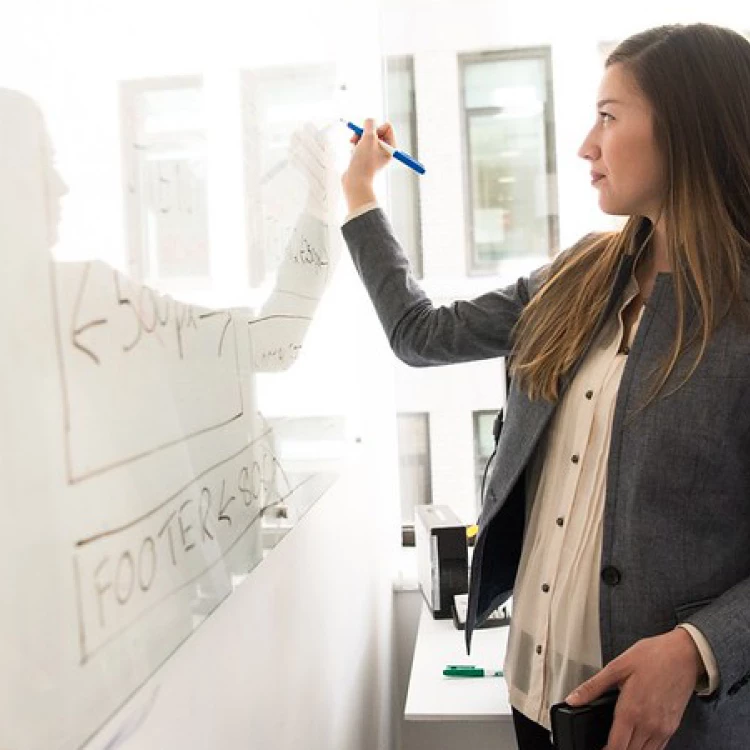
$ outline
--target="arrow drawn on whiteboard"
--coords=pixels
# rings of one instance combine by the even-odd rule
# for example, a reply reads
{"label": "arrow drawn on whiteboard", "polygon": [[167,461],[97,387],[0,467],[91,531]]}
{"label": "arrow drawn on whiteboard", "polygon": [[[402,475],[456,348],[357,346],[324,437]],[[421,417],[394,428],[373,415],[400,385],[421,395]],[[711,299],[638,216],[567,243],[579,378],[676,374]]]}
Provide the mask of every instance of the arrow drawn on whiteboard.
{"label": "arrow drawn on whiteboard", "polygon": [[103,746],[102,750],[114,750],[125,742],[136,733],[144,723],[151,712],[155,703],[160,688],[157,686],[139,709],[129,716],[126,719],[107,743]]}
{"label": "arrow drawn on whiteboard", "polygon": [[227,330],[233,321],[232,315],[229,310],[217,310],[201,314],[197,317],[201,320],[213,317],[220,315],[226,315],[227,319],[221,333],[218,348],[218,356],[220,357],[223,352],[223,346]]}
{"label": "arrow drawn on whiteboard", "polygon": [[[72,331],[72,342],[75,347],[90,357],[97,365],[100,364],[100,359],[92,350],[85,346],[80,342],[79,338],[84,332],[93,327],[102,325],[107,323],[107,319],[97,319],[76,328],[74,327]],[[89,275],[91,264],[87,262],[78,292],[73,315],[73,321],[76,322],[79,316],[83,297]]]}

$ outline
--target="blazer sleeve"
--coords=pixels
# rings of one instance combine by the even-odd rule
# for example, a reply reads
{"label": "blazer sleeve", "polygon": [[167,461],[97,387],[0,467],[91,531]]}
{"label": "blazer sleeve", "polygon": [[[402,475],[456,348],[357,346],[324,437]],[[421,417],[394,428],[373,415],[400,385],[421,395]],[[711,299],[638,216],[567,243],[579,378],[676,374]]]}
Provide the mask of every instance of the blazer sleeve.
{"label": "blazer sleeve", "polygon": [[687,618],[686,623],[693,625],[701,632],[710,646],[717,663],[719,675],[719,686],[710,699],[719,701],[737,696],[743,701],[749,700],[747,687],[750,682],[750,579],[745,579],[716,599]]}
{"label": "blazer sleeve", "polygon": [[435,307],[413,276],[406,256],[395,237],[385,213],[380,209],[374,209],[343,224],[342,231],[355,266],[370,297],[394,353],[407,364],[419,367],[452,364],[508,355],[511,347],[511,333],[524,307],[545,279],[549,266],[541,268],[510,286],[484,294],[472,300],[461,300],[445,306]]}

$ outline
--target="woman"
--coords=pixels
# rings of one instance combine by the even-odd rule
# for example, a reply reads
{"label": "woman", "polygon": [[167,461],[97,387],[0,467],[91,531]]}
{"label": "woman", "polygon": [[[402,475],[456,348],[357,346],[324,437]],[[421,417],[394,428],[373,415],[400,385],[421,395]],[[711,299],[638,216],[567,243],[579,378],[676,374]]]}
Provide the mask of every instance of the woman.
{"label": "woman", "polygon": [[[343,234],[395,352],[410,365],[428,366],[510,355],[512,382],[503,429],[486,494],[472,568],[467,646],[474,626],[513,593],[514,615],[505,666],[520,748],[549,748],[549,707],[556,702],[586,703],[613,687],[620,690],[607,750],[739,750],[750,745],[750,536],[750,45],[734,31],[697,23],[656,28],[628,38],[608,57],[598,96],[596,121],[578,152],[589,164],[602,211],[629,217],[622,231],[585,237],[547,266],[507,288],[435,309],[414,280],[386,218],[374,203],[373,176],[387,161],[369,120],[342,180],[350,211]],[[393,130],[385,124],[377,134],[393,144]]]}

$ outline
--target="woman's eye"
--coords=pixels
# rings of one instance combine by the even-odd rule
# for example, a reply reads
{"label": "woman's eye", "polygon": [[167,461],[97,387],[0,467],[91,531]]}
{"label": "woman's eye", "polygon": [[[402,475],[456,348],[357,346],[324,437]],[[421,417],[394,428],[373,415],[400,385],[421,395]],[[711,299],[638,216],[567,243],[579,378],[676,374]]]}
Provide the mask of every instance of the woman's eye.
{"label": "woman's eye", "polygon": [[606,112],[600,110],[599,115],[600,119],[604,122],[610,121],[614,119],[612,115]]}

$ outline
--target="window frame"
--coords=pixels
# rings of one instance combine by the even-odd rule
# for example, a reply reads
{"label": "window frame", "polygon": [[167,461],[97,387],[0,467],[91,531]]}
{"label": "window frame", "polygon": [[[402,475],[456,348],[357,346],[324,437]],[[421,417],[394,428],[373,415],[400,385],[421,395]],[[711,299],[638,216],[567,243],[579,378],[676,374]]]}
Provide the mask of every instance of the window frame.
{"label": "window frame", "polygon": [[[478,63],[489,63],[499,61],[542,60],[545,76],[544,129],[546,149],[545,167],[548,204],[552,207],[558,206],[557,165],[554,107],[554,90],[551,46],[540,46],[497,49],[471,52],[459,54],[457,58],[459,91],[459,104],[461,112],[461,150],[463,162],[466,268],[466,276],[471,277],[498,275],[498,265],[496,261],[483,263],[476,259],[474,229],[474,196],[472,184],[472,168],[470,134],[470,113],[495,114],[501,112],[499,107],[466,108],[465,74],[467,66]],[[549,213],[547,218],[549,242],[548,257],[553,257],[557,253],[560,241],[559,230],[559,214],[555,208],[555,213]]]}
{"label": "window frame", "polygon": [[[385,90],[384,95],[385,110],[389,119],[391,112],[389,97],[389,65],[396,71],[407,73],[411,86],[408,117],[411,139],[405,144],[400,144],[407,152],[413,155],[415,159],[419,159],[419,146],[417,108],[417,91],[415,73],[414,55],[404,54],[385,56],[383,65],[384,69]],[[404,248],[410,263],[413,274],[419,280],[424,279],[424,248],[422,228],[421,195],[421,184],[415,175],[410,175],[412,179],[412,190],[414,213],[414,222],[416,229],[414,239],[416,243],[411,253],[411,248]],[[388,169],[388,199],[392,199],[390,182],[394,173]]]}

